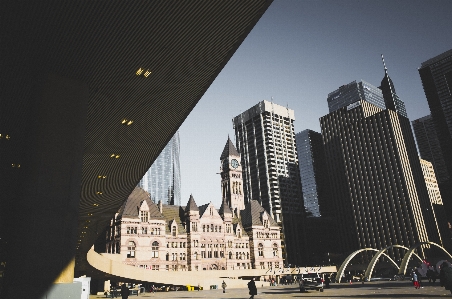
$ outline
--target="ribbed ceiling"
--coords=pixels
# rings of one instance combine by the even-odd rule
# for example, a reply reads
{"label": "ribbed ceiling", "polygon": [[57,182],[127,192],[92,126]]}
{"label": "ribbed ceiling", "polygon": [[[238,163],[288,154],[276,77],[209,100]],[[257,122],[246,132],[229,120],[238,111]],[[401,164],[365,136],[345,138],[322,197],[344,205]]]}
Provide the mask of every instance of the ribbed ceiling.
{"label": "ribbed ceiling", "polygon": [[[128,1],[11,1],[11,5],[1,3],[1,24],[8,34],[2,37],[2,53],[1,64],[2,70],[1,79],[8,87],[4,94],[7,100],[2,103],[5,110],[15,105],[31,105],[27,100],[41,77],[51,72],[87,83],[90,89],[83,167],[80,209],[80,234],[85,230],[86,234],[80,246],[77,263],[83,263],[86,253],[105,226],[131,192],[218,74],[270,4],[270,0],[242,1],[163,1],[135,0]],[[16,110],[4,125],[10,133],[19,130],[26,109]],[[147,77],[135,75],[139,68],[153,72]],[[23,98],[23,102],[8,103],[8,95],[15,98]],[[121,123],[126,118],[126,124]]]}

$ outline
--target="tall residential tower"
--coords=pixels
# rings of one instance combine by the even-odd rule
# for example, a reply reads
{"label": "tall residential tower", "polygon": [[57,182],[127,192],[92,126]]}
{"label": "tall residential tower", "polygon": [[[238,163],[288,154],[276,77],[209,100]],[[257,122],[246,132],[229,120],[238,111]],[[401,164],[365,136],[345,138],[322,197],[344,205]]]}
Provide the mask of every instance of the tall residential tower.
{"label": "tall residential tower", "polygon": [[300,265],[301,261],[303,233],[301,221],[303,213],[303,203],[294,130],[294,110],[266,101],[262,101],[234,118],[233,122],[236,136],[237,148],[241,154],[241,164],[243,175],[245,201],[246,205],[252,200],[257,200],[263,207],[282,227],[283,237],[285,241],[286,257],[288,263]]}

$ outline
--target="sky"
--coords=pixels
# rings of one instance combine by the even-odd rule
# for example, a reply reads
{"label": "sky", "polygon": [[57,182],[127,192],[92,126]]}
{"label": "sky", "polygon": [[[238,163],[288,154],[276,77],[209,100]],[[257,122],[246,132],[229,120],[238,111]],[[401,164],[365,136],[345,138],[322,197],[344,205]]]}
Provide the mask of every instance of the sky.
{"label": "sky", "polygon": [[250,33],[212,84],[180,128],[181,204],[186,205],[191,193],[199,206],[211,202],[219,209],[221,202],[220,177],[220,156],[229,135],[235,145],[235,136],[231,119],[263,100],[270,100],[273,96],[273,102],[295,110],[295,133],[309,128],[320,133],[319,118],[328,114],[327,95],[341,86],[356,80],[363,80],[378,87],[384,75],[381,54],[385,56],[385,62],[399,98],[404,101],[410,121],[430,114],[418,71],[421,63],[452,48],[452,0],[429,0],[345,1],[275,0]]}

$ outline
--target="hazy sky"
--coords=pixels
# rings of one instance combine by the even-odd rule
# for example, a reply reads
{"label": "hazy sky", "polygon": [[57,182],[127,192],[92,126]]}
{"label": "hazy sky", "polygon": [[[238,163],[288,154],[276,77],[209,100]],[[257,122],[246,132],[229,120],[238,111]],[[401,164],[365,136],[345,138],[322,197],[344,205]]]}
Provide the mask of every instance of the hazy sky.
{"label": "hazy sky", "polygon": [[405,103],[410,121],[426,115],[429,111],[418,72],[421,63],[452,48],[452,0],[434,1],[399,1],[395,0],[379,1],[337,1],[275,0],[221,72],[180,128],[180,155],[182,190],[182,205],[186,205],[191,193],[198,205],[213,202],[218,209],[221,203],[220,180],[220,157],[228,136],[235,142],[232,118],[261,101],[274,97],[274,103],[289,107],[295,111],[295,132],[310,129],[320,132],[319,118],[328,113],[327,94],[342,85],[357,80],[364,80],[378,87],[384,75],[380,54],[384,54],[389,74],[394,83],[397,94]]}

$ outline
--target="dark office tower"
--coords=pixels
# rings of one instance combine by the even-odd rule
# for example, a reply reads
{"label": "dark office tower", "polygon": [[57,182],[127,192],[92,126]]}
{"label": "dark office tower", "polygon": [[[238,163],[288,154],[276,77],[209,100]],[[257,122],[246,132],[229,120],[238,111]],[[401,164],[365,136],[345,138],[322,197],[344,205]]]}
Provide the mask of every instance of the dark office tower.
{"label": "dark office tower", "polygon": [[241,163],[243,175],[243,186],[246,204],[253,200],[257,200],[271,215],[282,228],[286,254],[286,263],[296,264],[300,265],[301,261],[303,232],[303,227],[301,223],[304,208],[300,183],[298,161],[295,142],[294,123],[294,110],[266,101],[262,101],[234,118],[233,121],[236,137],[237,148],[241,155]]}
{"label": "dark office tower", "polygon": [[329,110],[330,113],[347,106],[360,100],[364,100],[368,102],[373,104],[382,109],[386,108],[383,97],[382,92],[380,89],[364,81],[358,82],[354,81],[348,84],[343,85],[336,90],[328,94],[328,98],[327,98]]}
{"label": "dark office tower", "polygon": [[323,145],[322,136],[320,133],[310,130],[305,130],[295,135],[299,163],[301,184],[305,208],[307,217],[317,217],[324,216],[324,213],[327,208],[325,201],[327,197],[328,187],[327,173]]}
{"label": "dark office tower", "polygon": [[[401,114],[389,109],[384,110],[370,103],[362,100],[327,115],[320,119],[331,190],[331,202],[337,210],[337,225],[340,231],[340,244],[343,254],[361,248],[382,248],[396,244],[409,247],[421,241],[441,242],[432,210],[409,120]],[[395,249],[390,255],[398,260],[402,256]]]}
{"label": "dark office tower", "polygon": [[152,200],[156,203],[160,201],[165,204],[172,205],[181,205],[181,187],[180,164],[179,160],[180,150],[179,132],[177,131],[143,177],[140,181],[138,185],[150,194]]}
{"label": "dark office tower", "polygon": [[[419,69],[419,73],[421,78],[424,90],[429,106],[433,122],[437,135],[445,163],[448,174],[448,180],[444,183],[440,183],[440,188],[447,215],[449,221],[452,221],[452,194],[451,190],[452,182],[452,95],[452,49],[446,52],[424,62]],[[445,185],[447,190],[441,187]]]}
{"label": "dark office tower", "polygon": [[394,85],[390,77],[389,77],[387,69],[385,64],[383,54],[382,59],[385,71],[385,75],[381,82],[381,86],[378,88],[382,90],[384,101],[386,108],[396,112],[404,117],[408,117],[406,111],[405,106],[403,101],[401,101],[396,93]]}

